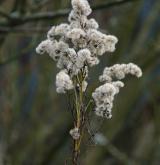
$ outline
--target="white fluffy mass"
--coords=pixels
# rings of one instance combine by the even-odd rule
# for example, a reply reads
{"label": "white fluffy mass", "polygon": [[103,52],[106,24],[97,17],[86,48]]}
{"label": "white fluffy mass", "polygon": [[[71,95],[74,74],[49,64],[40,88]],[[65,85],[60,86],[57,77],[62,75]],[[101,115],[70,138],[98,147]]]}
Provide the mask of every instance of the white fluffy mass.
{"label": "white fluffy mass", "polygon": [[[92,11],[89,4],[87,0],[71,0],[72,8],[68,18],[69,23],[63,23],[57,26],[51,27],[47,34],[47,39],[43,41],[37,46],[36,51],[38,54],[42,54],[47,53],[55,61],[57,66],[60,70],[56,77],[56,85],[58,93],[65,93],[69,90],[74,89],[81,86],[83,92],[85,92],[88,85],[87,81],[89,68],[99,64],[100,58],[103,54],[115,51],[115,47],[118,41],[117,37],[111,35],[107,35],[99,31],[99,25],[94,18],[88,18]],[[123,82],[119,81],[114,81],[115,79],[122,80],[128,74],[134,75],[138,77],[142,77],[142,72],[140,68],[136,65],[132,63],[127,64],[116,64],[110,67],[105,67],[103,74],[99,78],[100,82],[104,82],[104,84],[99,87],[94,91],[92,95],[96,105],[95,110],[96,115],[109,118],[112,116],[111,112],[113,105],[114,96],[118,93],[120,88],[124,86]],[[70,132],[74,139],[78,138],[78,131],[76,128]],[[75,83],[75,78],[77,78],[81,72],[82,76],[81,85],[79,82]]]}
{"label": "white fluffy mass", "polygon": [[72,0],[72,6],[74,11],[80,14],[85,15],[87,16],[91,14],[92,11],[89,4],[87,0]]}
{"label": "white fluffy mass", "polygon": [[126,78],[124,77],[128,74],[134,75],[139,78],[140,77],[142,76],[142,72],[140,68],[136,65],[132,63],[128,63],[130,64],[116,64],[110,67],[106,67],[103,72],[103,75],[100,76],[99,79],[102,83],[103,81],[110,82],[111,82],[113,78],[116,78],[120,80]]}
{"label": "white fluffy mass", "polygon": [[80,135],[79,130],[76,126],[76,128],[70,130],[70,134],[72,137],[72,138],[76,140],[80,138]]}
{"label": "white fluffy mass", "polygon": [[124,83],[121,81],[112,81],[115,79],[121,80],[125,78],[126,74],[129,74],[134,75],[139,78],[140,77],[142,76],[142,72],[140,68],[136,65],[132,63],[128,63],[130,64],[116,64],[110,67],[106,67],[103,72],[103,73],[99,78],[100,82],[105,82],[105,84],[101,86],[96,89],[92,96],[95,102],[96,106],[95,113],[99,116],[110,118],[112,117],[112,110],[114,98],[115,94],[118,94],[121,87],[124,87]]}
{"label": "white fluffy mass", "polygon": [[109,35],[104,34],[98,31],[99,26],[96,20],[93,18],[88,19],[87,17],[92,11],[89,4],[87,0],[72,0],[72,5],[73,9],[69,15],[69,23],[63,23],[57,26],[54,26],[48,31],[46,40],[41,42],[36,49],[37,54],[41,54],[48,53],[51,58],[57,62],[57,67],[61,69],[66,69],[68,72],[68,74],[71,78],[79,73],[80,70],[86,66],[91,67],[99,64],[99,55],[102,55],[107,52],[112,52],[115,50],[115,46],[118,40],[115,36]]}
{"label": "white fluffy mass", "polygon": [[63,70],[59,72],[56,76],[56,80],[57,92],[60,93],[64,93],[67,91],[65,90],[70,90],[74,88],[73,83],[69,76],[66,72],[66,70]]}
{"label": "white fluffy mass", "polygon": [[96,106],[95,111],[96,115],[103,117],[110,118],[112,117],[111,110],[112,110],[114,97],[119,91],[119,88],[124,86],[122,85],[124,84],[118,85],[109,83],[105,83],[105,84],[97,88],[96,89],[93,93],[92,96],[95,102]]}

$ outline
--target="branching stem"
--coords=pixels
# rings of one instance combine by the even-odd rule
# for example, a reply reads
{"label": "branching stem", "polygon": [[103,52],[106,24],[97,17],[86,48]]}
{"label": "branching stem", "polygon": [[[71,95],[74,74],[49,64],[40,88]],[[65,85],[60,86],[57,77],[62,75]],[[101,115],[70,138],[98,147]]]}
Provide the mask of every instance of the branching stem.
{"label": "branching stem", "polygon": [[76,104],[75,102],[76,108],[75,106],[76,110],[77,116],[75,124],[75,127],[78,128],[80,136],[78,139],[74,139],[73,153],[72,157],[73,163],[73,165],[78,165],[80,151],[81,143],[83,138],[84,120],[85,116],[83,115],[86,114],[82,111],[84,111],[83,104],[84,104],[83,101],[83,88],[82,84],[84,79],[83,76],[84,72],[83,69],[77,77],[76,75],[76,85],[77,83],[79,88],[80,89],[76,90],[77,87],[75,87],[75,92]]}

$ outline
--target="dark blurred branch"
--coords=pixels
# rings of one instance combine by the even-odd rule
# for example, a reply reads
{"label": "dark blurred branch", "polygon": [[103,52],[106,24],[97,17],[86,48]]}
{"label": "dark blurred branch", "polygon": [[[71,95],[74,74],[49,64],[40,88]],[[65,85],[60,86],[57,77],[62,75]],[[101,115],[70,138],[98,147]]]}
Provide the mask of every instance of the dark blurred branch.
{"label": "dark blurred branch", "polygon": [[12,8],[12,12],[16,11],[18,7],[20,0],[14,0],[14,3]]}
{"label": "dark blurred branch", "polygon": [[[8,16],[10,18],[8,23],[5,24],[7,25],[11,23],[12,26],[15,26],[24,24],[29,22],[33,22],[41,20],[48,20],[57,18],[62,17],[66,17],[69,13],[71,9],[60,9],[62,10],[58,10],[54,12],[45,12],[34,14],[27,16],[21,16],[13,17],[12,15]],[[92,6],[93,11],[105,9],[112,7],[121,5],[126,3],[138,1],[139,0],[118,0],[114,2],[106,2],[102,4],[94,6]]]}
{"label": "dark blurred branch", "polygon": [[8,14],[4,12],[0,9],[0,16],[5,18],[8,19],[9,19],[9,15]]}
{"label": "dark blurred branch", "polygon": [[14,28],[6,27],[0,27],[0,34],[1,32],[3,36],[4,35],[9,32],[16,33],[20,33],[24,34],[25,32],[25,34],[30,33],[28,34],[33,33],[38,33],[45,32],[49,29],[47,27],[45,28],[29,28],[31,27],[27,28],[23,28],[19,27]]}
{"label": "dark blurred branch", "polygon": [[44,0],[40,1],[37,5],[37,3],[32,6],[31,7],[31,11],[39,10],[40,9],[45,6],[45,5],[51,1],[52,0]]}
{"label": "dark blurred branch", "polygon": [[57,18],[62,17],[64,17],[68,15],[70,11],[70,9],[60,9],[62,10],[58,10],[55,12],[46,12],[34,14],[29,16],[25,16],[22,20],[23,23],[32,22],[38,21],[41,20],[48,20]]}
{"label": "dark blurred branch", "polygon": [[[6,27],[4,22],[3,21],[3,26],[0,26],[0,33],[5,33],[5,34],[9,32],[13,32],[17,33],[26,32],[24,33],[31,32],[41,32],[44,30],[42,29],[30,29],[18,28],[14,28],[15,26],[24,24],[25,23],[29,22],[33,22],[41,20],[46,20],[53,19],[61,17],[64,17],[68,15],[71,9],[62,9],[64,10],[59,10],[55,12],[47,12],[39,13],[28,16],[18,16],[8,15],[2,12],[5,17],[6,17],[8,22],[6,22]],[[121,5],[130,2],[134,2],[139,0],[116,0],[118,1],[110,2],[106,2],[102,4],[98,5],[92,7],[93,11],[105,9],[112,7]],[[5,61],[0,63],[0,66],[3,66],[18,59],[21,56],[17,55]],[[17,1],[15,0],[15,2],[18,2],[18,0]]]}
{"label": "dark blurred branch", "polygon": [[126,3],[139,1],[141,0],[117,0],[113,2],[106,2],[102,4],[95,6],[92,7],[93,10],[100,10],[113,7],[116,7]]}
{"label": "dark blurred branch", "polygon": [[[33,15],[27,16],[22,19],[22,22],[27,23],[25,22],[30,22],[42,20],[55,19],[55,18],[64,17],[68,16],[68,15],[71,10],[72,9],[61,9],[63,10],[59,10],[55,12],[38,13]],[[106,2],[102,4],[90,7],[94,10],[92,11],[95,11],[105,9],[112,7],[121,5],[125,3],[131,2],[135,1],[134,2],[138,0],[117,0],[119,1],[111,2]]]}

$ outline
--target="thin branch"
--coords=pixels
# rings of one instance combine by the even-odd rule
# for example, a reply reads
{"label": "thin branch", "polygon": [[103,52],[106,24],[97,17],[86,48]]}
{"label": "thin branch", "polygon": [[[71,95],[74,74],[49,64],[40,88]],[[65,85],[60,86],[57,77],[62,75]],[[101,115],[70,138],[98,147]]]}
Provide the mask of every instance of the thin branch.
{"label": "thin branch", "polygon": [[[12,27],[4,27],[6,26],[0,27],[0,33],[4,33],[13,32],[17,33],[18,32],[34,32],[41,31],[41,29],[33,29],[27,30],[29,29],[14,28],[13,27],[18,25],[21,25],[27,22],[30,22],[42,20],[47,20],[62,17],[64,17],[68,15],[70,11],[70,9],[66,9],[62,10],[59,10],[55,12],[38,13],[30,16],[18,17],[14,18],[13,16],[9,16],[9,22],[10,20],[13,24],[10,25],[14,26]],[[134,2],[139,0],[118,0],[114,2],[108,2],[95,6],[92,7],[93,11],[100,10],[112,7],[121,5],[130,2]],[[0,63],[0,67],[5,65],[16,60],[21,56],[19,55],[17,55],[12,58]],[[8,18],[7,14],[6,17]],[[7,24],[8,25],[10,22]]]}
{"label": "thin branch", "polygon": [[52,0],[42,0],[44,1],[40,1],[37,5],[37,3],[32,6],[31,6],[30,10],[31,8],[31,11],[35,11],[40,9],[45,6],[45,5],[51,1]]}
{"label": "thin branch", "polygon": [[57,10],[56,12],[46,12],[34,14],[29,16],[24,16],[26,17],[22,18],[22,22],[25,23],[29,22],[33,22],[41,20],[48,20],[57,18],[61,17],[65,17],[69,14],[70,10],[71,9],[59,9],[61,10]]}
{"label": "thin branch", "polygon": [[[59,10],[55,12],[54,12],[38,13],[33,15],[27,16],[25,16],[22,20],[24,23],[29,22],[43,20],[56,19],[54,18],[64,17],[68,16],[68,15],[71,10],[72,9],[61,9],[63,10]],[[112,7],[121,5],[125,3],[139,1],[137,0],[118,0],[114,2],[106,2],[102,4],[90,7],[94,10],[92,11],[94,11],[110,8]]]}
{"label": "thin branch", "polygon": [[93,11],[96,10],[100,10],[113,7],[117,7],[121,5],[126,3],[139,1],[141,0],[117,0],[113,2],[106,2],[102,4],[95,6],[92,7]]}
{"label": "thin branch", "polygon": [[0,27],[0,34],[3,35],[7,35],[5,34],[9,32],[16,33],[20,33],[25,34],[23,33],[27,34],[30,33],[28,34],[35,33],[39,33],[46,32],[48,29],[48,27],[44,28],[37,28],[39,29],[35,28],[29,28],[31,27],[27,28],[23,28],[19,27],[14,28],[6,27]]}
{"label": "thin branch", "polygon": [[[16,18],[12,16],[8,17],[10,18],[10,22],[11,22],[13,26],[21,25],[29,22],[33,22],[43,20],[43,21],[48,20],[49,20],[62,17],[66,17],[69,13],[71,9],[69,8],[67,9],[61,9],[54,12],[47,12],[39,13],[31,15],[25,16],[21,17],[23,16],[16,17]],[[119,6],[126,3],[138,1],[139,0],[118,0],[114,2],[106,2],[102,4],[94,6],[92,6],[93,11],[105,9],[110,8],[115,6]]]}

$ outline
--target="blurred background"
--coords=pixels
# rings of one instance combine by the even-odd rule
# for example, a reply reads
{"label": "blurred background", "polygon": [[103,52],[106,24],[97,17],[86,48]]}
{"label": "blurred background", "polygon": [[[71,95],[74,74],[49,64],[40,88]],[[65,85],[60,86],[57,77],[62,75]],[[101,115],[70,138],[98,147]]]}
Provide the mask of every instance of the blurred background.
{"label": "blurred background", "polygon": [[[71,7],[70,0],[0,0],[0,165],[58,165],[65,164],[65,161],[70,159],[71,151],[71,138],[68,132],[73,126],[71,115],[68,109],[67,99],[65,95],[58,95],[55,91],[55,77],[58,70],[54,62],[47,56],[40,56],[35,54],[35,48],[41,40],[45,40],[47,32],[51,26],[67,21],[67,16]],[[102,57],[100,65],[94,67],[90,73],[90,86],[95,86],[98,82],[98,77],[102,72],[104,67],[112,65],[116,63],[126,63],[133,62],[139,65],[143,71],[143,77],[138,79],[129,75],[125,80],[125,87],[121,91],[114,101],[113,118],[110,120],[104,120],[94,117],[94,121],[90,122],[90,130],[97,136],[93,136],[83,144],[81,155],[81,165],[118,165],[122,164],[149,165],[160,165],[160,59],[160,0],[89,0],[94,10],[90,17],[94,17],[100,23],[100,30],[106,33],[113,34],[119,38],[116,51],[111,55]]]}

